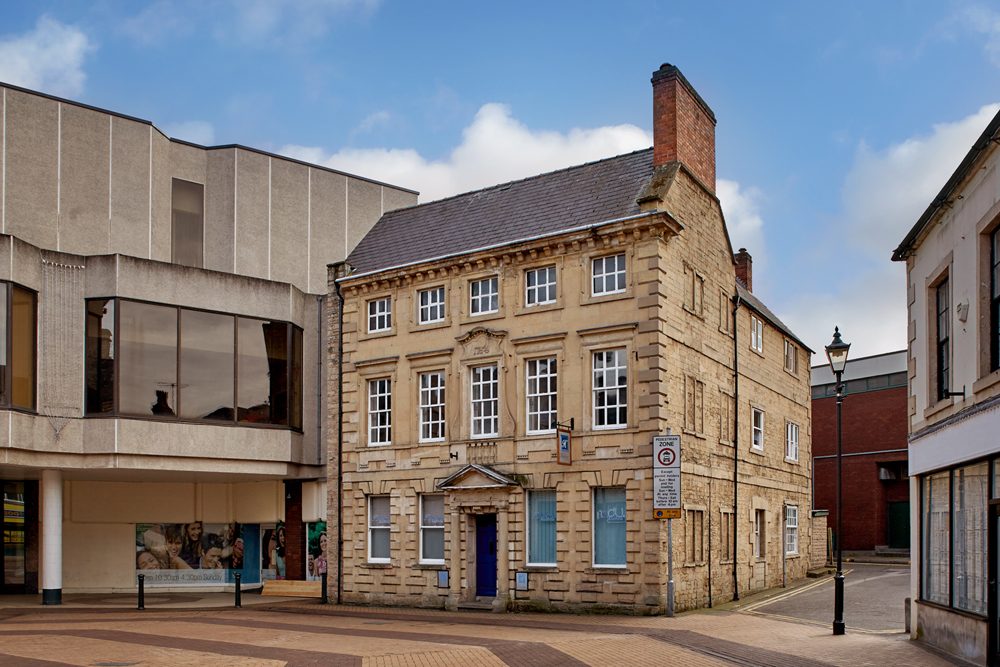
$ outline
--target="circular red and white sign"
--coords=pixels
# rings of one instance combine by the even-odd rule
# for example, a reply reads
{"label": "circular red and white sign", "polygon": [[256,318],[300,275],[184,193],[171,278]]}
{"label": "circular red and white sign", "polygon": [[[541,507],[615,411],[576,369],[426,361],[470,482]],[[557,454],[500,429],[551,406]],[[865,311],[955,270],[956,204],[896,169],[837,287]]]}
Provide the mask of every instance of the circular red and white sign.
{"label": "circular red and white sign", "polygon": [[674,464],[676,455],[674,449],[665,446],[664,448],[660,449],[657,455],[658,460],[661,465],[669,467]]}

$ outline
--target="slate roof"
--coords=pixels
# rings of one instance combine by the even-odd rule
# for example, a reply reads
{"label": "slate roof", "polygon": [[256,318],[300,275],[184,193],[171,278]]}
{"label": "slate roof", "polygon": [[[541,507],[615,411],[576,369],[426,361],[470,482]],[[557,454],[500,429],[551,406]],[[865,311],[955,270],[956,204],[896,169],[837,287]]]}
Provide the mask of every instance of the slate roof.
{"label": "slate roof", "polygon": [[636,202],[653,173],[651,148],[626,154],[386,213],[346,259],[356,274],[372,272],[505,244],[638,214],[639,210]]}
{"label": "slate roof", "polygon": [[736,280],[737,294],[742,301],[790,338],[797,342],[801,347],[811,353],[816,353],[810,348],[797,336],[761,301],[751,292],[747,289],[739,279]]}

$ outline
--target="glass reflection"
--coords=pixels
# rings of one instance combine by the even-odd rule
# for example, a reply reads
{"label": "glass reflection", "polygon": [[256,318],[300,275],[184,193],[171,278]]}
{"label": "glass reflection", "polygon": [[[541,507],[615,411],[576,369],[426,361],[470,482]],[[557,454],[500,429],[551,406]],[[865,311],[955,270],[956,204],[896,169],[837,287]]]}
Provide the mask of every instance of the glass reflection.
{"label": "glass reflection", "polygon": [[177,308],[121,300],[119,307],[120,315],[119,348],[120,379],[119,411],[124,414],[167,416],[175,416],[177,381]]}
{"label": "glass reflection", "polygon": [[35,402],[35,311],[36,298],[35,293],[13,285],[11,304],[11,405],[33,410]]}
{"label": "glass reflection", "polygon": [[180,416],[184,418],[233,421],[234,412],[234,316],[190,310],[181,310],[180,380]]}
{"label": "glass reflection", "polygon": [[112,414],[114,406],[114,333],[115,301],[111,299],[87,301],[86,344],[86,380],[87,386],[86,409],[89,414]]}
{"label": "glass reflection", "polygon": [[288,351],[288,324],[281,322],[272,322],[240,317],[238,321],[238,362],[237,415],[240,422],[287,425],[288,421],[287,401]]}

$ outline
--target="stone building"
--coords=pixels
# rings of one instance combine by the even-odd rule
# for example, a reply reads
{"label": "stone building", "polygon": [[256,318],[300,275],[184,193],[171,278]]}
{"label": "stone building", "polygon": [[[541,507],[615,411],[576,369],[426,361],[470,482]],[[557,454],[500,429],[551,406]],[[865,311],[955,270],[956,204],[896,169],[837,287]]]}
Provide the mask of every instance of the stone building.
{"label": "stone building", "polygon": [[908,400],[910,497],[918,500],[911,508],[911,550],[912,636],[976,664],[1000,665],[997,568],[1000,555],[1000,411],[1000,129],[1000,114],[996,115],[892,255],[892,259],[906,262],[908,318]]}
{"label": "stone building", "polygon": [[[809,349],[752,294],[752,259],[744,249],[734,256],[715,189],[715,114],[675,67],[665,65],[653,74],[654,147],[385,214],[346,260],[330,268],[329,515],[343,537],[340,589],[330,591],[345,602],[435,606],[488,605],[495,609],[608,607],[650,613],[664,610],[667,579],[667,522],[653,518],[652,436],[672,432],[682,436],[683,515],[672,527],[677,609],[696,608],[804,576],[811,563]],[[557,424],[572,425],[569,466],[557,461]]]}
{"label": "stone building", "polygon": [[[907,466],[907,353],[903,350],[859,358],[849,359],[843,374],[845,400],[842,411],[843,523],[842,545],[845,550],[908,552],[910,499]],[[828,524],[836,527],[837,439],[835,377],[828,364],[812,367],[813,447],[814,507],[829,511]]]}
{"label": "stone building", "polygon": [[0,475],[4,492],[2,592],[44,593],[45,602],[58,603],[62,592],[134,590],[141,567],[148,586],[223,588],[237,570],[247,583],[271,576],[305,577],[307,560],[303,522],[322,522],[325,512],[324,379],[326,264],[343,258],[386,210],[415,203],[416,193],[241,146],[203,147],[171,139],[147,121],[0,84],[0,286],[5,296],[0,311]]}

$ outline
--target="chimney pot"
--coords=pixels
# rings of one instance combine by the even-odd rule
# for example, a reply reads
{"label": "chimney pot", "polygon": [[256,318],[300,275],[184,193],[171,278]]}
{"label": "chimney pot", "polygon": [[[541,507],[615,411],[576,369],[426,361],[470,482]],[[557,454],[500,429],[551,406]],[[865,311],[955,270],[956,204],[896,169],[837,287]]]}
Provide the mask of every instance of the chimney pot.
{"label": "chimney pot", "polygon": [[654,168],[676,161],[682,162],[707,188],[714,192],[716,185],[715,162],[715,134],[716,118],[711,109],[677,67],[665,62],[652,76],[653,103]]}

